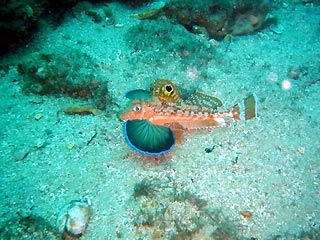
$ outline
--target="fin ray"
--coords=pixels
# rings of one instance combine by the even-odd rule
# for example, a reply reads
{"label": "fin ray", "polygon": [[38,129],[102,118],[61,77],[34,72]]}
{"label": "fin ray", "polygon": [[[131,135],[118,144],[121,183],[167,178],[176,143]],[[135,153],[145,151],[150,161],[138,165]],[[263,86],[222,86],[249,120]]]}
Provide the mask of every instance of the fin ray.
{"label": "fin ray", "polygon": [[171,151],[175,144],[175,139],[174,135],[172,131],[169,127],[163,126],[155,125],[145,120],[129,120],[124,123],[124,130],[125,138],[129,146],[140,153],[150,155],[157,156]]}
{"label": "fin ray", "polygon": [[232,108],[233,118],[237,120],[248,120],[257,117],[257,96],[254,94],[250,94],[250,95],[237,104]]}

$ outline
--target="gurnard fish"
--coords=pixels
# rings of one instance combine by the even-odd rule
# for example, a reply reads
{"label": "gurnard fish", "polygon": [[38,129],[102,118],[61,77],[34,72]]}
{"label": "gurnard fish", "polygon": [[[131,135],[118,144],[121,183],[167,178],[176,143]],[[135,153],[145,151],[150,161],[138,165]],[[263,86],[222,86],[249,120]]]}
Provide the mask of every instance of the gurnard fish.
{"label": "gurnard fish", "polygon": [[124,122],[124,132],[127,143],[135,150],[143,154],[152,155],[157,156],[171,151],[175,144],[181,142],[183,137],[183,132],[187,130],[211,128],[216,127],[223,127],[228,125],[234,120],[248,120],[257,117],[257,100],[255,94],[251,94],[240,102],[227,111],[217,111],[216,108],[211,109],[206,107],[200,107],[196,105],[190,105],[183,102],[168,102],[140,99],[134,99],[126,110],[121,113],[120,117]]}

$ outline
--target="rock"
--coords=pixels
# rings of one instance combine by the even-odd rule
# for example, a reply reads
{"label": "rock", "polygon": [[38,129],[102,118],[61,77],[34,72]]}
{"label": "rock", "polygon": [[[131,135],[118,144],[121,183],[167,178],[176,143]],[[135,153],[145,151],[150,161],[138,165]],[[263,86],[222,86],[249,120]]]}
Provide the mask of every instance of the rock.
{"label": "rock", "polygon": [[244,1],[234,0],[236,1],[223,2],[201,1],[201,3],[198,1],[175,1],[169,5],[169,3],[164,7],[164,11],[168,17],[174,19],[191,31],[198,29],[205,28],[210,38],[218,39],[219,40],[224,38],[227,34],[240,35],[251,33],[261,28],[267,14],[270,8],[270,4],[268,0],[248,1]]}
{"label": "rock", "polygon": [[57,221],[57,225],[59,232],[63,234],[66,239],[79,239],[85,232],[93,212],[90,200],[86,198],[82,199],[73,201],[63,207],[58,215]]}

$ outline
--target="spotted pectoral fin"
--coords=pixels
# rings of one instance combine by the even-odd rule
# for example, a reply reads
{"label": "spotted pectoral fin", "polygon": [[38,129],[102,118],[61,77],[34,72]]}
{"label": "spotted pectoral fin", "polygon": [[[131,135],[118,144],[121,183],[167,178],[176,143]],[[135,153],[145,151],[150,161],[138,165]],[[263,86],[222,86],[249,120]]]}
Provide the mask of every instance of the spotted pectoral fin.
{"label": "spotted pectoral fin", "polygon": [[155,125],[145,120],[129,120],[124,123],[124,130],[125,138],[130,147],[139,152],[143,154],[152,155],[157,156],[171,151],[175,144],[175,137],[173,132],[170,128],[165,126]]}
{"label": "spotted pectoral fin", "polygon": [[226,125],[226,121],[224,118],[218,117],[216,119],[198,120],[197,120],[190,122],[184,122],[178,123],[186,129],[190,130],[194,129],[198,129],[214,127],[221,127]]}

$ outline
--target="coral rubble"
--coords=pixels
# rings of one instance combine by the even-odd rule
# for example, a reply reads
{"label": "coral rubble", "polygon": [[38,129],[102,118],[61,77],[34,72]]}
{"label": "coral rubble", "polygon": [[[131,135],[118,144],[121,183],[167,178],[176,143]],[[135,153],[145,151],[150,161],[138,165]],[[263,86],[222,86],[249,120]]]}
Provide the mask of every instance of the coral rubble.
{"label": "coral rubble", "polygon": [[221,39],[229,34],[236,35],[248,34],[257,30],[261,27],[270,8],[270,2],[266,0],[253,1],[245,0],[234,0],[232,1],[202,1],[200,4],[195,1],[173,1],[164,8],[165,13],[169,18],[173,18],[189,30],[198,33],[206,33],[210,38]]}
{"label": "coral rubble", "polygon": [[133,195],[138,206],[134,214],[133,223],[136,228],[136,234],[142,239],[152,236],[155,239],[239,239],[233,225],[225,219],[221,211],[210,207],[208,202],[200,197],[188,188],[182,183],[175,182],[170,176],[161,178],[153,177],[147,177],[136,183],[134,187],[134,191]]}

